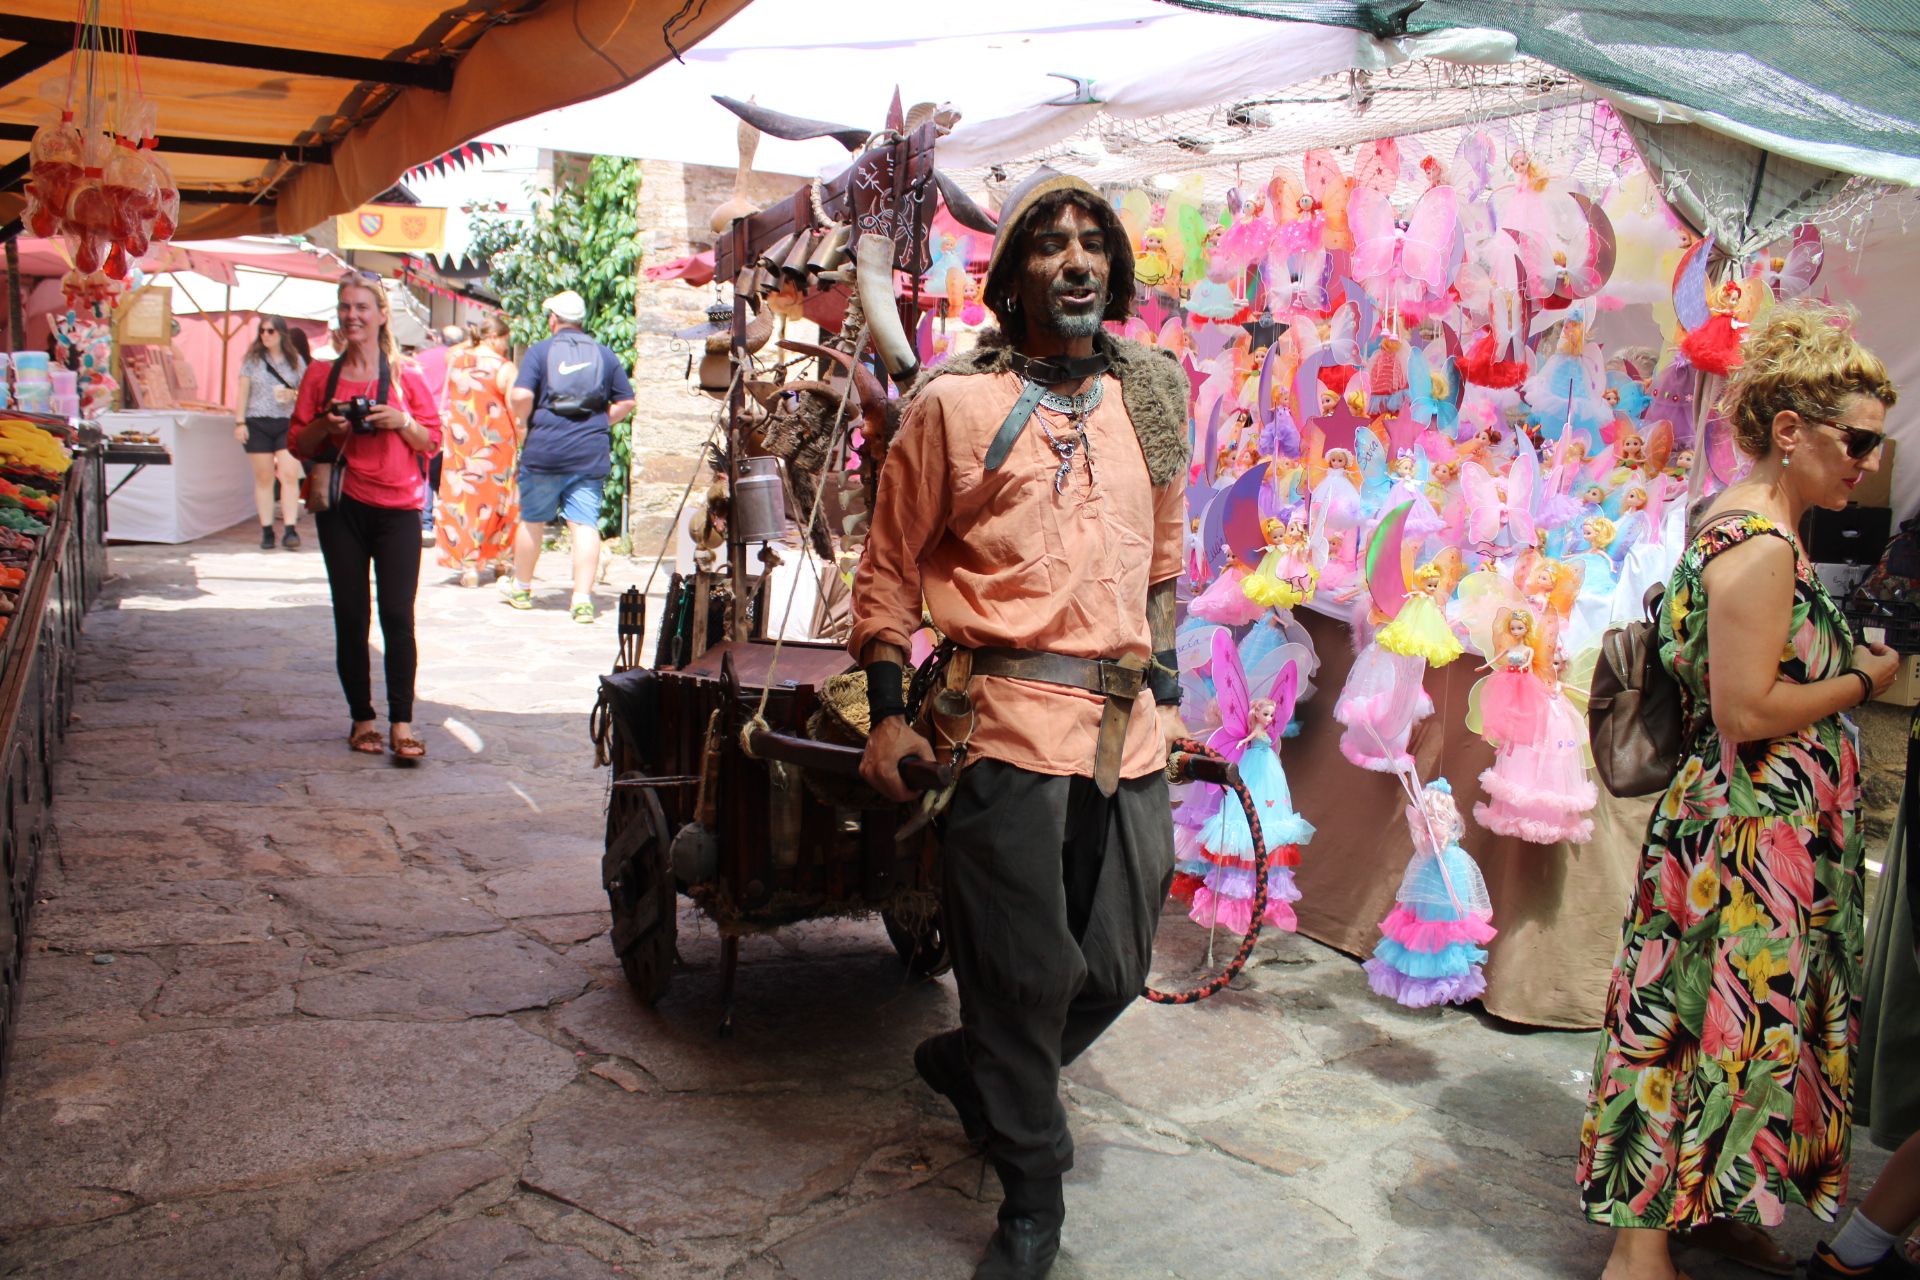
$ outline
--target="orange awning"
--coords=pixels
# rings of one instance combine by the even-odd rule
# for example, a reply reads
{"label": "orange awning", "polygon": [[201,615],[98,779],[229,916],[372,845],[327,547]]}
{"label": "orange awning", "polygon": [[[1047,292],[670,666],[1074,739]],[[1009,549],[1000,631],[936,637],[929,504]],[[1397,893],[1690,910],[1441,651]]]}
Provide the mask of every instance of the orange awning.
{"label": "orange awning", "polygon": [[[161,148],[184,195],[179,239],[304,230],[380,195],[409,169],[502,124],[591,98],[633,82],[723,24],[749,0],[477,0],[449,7],[441,0],[332,0],[311,6],[214,3],[209,0],[143,0],[134,7],[145,97],[157,104]],[[31,132],[56,108],[71,66],[73,0],[13,0],[0,16],[0,225],[18,218]],[[105,0],[103,18],[118,20],[120,4]]]}

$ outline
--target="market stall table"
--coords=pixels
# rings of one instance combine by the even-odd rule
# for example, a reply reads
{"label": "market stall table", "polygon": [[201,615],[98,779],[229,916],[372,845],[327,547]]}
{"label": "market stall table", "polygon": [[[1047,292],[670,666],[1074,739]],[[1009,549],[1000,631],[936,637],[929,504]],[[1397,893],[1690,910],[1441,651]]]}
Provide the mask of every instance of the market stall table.
{"label": "market stall table", "polygon": [[[109,438],[107,484],[111,499],[108,515],[110,539],[117,541],[185,543],[255,518],[252,474],[228,416],[180,410],[118,411],[101,415],[100,426]],[[110,438],[127,431],[156,436],[172,465],[156,466],[159,456],[125,464],[116,461],[120,447]]]}
{"label": "market stall table", "polygon": [[[1472,820],[1473,806],[1485,796],[1478,777],[1493,763],[1493,750],[1464,724],[1469,692],[1482,673],[1471,653],[1425,677],[1435,712],[1414,727],[1410,745],[1421,779],[1448,778],[1468,827],[1462,843],[1483,869],[1499,934],[1490,945],[1483,1005],[1490,1013],[1517,1023],[1560,1028],[1598,1027],[1653,798],[1620,800],[1601,791],[1592,840],[1584,844],[1537,845],[1490,832]],[[1358,769],[1338,749],[1342,726],[1332,717],[1333,702],[1355,657],[1347,625],[1304,609],[1296,614],[1311,635],[1321,664],[1314,678],[1318,695],[1300,709],[1301,734],[1282,743],[1282,756],[1296,806],[1317,828],[1294,873],[1303,898],[1295,904],[1301,934],[1361,958],[1371,954],[1413,851],[1404,814],[1408,801],[1396,777]]]}

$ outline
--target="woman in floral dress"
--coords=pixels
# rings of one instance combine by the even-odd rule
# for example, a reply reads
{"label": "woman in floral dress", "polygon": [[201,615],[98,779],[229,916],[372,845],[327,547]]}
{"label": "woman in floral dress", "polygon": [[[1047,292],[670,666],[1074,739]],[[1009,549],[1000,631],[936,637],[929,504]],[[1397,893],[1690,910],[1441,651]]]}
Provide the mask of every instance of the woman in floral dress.
{"label": "woman in floral dress", "polygon": [[1845,314],[1815,307],[1779,307],[1751,337],[1722,405],[1753,470],[1714,501],[1674,571],[1660,623],[1661,656],[1680,684],[1690,731],[1685,759],[1652,818],[1610,988],[1577,1167],[1587,1216],[1617,1230],[1603,1280],[1673,1280],[1667,1233],[1689,1230],[1691,1243],[1791,1271],[1791,1262],[1759,1229],[1781,1223],[1787,1204],[1803,1204],[1828,1221],[1845,1199],[1850,1152],[1852,1059],[1858,1032],[1863,916],[1855,732],[1843,713],[1889,687],[1899,660],[1885,646],[1858,646],[1792,532],[1809,507],[1841,508],[1865,472],[1878,468],[1885,417],[1897,394],[1881,361],[1853,340]]}
{"label": "woman in floral dress", "polygon": [[452,352],[448,362],[448,409],[441,480],[436,505],[436,534],[439,564],[459,571],[462,586],[478,586],[482,569],[509,561],[519,512],[514,487],[517,445],[505,398],[517,377],[506,320],[496,314],[475,325],[475,341]]}

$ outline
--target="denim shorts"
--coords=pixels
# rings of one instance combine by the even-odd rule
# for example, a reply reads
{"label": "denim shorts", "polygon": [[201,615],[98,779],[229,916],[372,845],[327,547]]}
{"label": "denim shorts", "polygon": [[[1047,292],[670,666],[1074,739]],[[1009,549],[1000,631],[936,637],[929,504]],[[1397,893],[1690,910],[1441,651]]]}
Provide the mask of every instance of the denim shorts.
{"label": "denim shorts", "polygon": [[532,524],[545,524],[559,515],[572,524],[597,526],[601,507],[604,477],[569,474],[521,471],[518,476],[520,515],[522,521]]}

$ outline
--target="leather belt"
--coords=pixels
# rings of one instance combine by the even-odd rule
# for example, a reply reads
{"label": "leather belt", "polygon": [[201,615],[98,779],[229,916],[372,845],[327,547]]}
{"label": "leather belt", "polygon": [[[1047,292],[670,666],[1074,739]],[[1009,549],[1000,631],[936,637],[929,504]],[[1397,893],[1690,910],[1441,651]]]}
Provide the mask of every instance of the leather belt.
{"label": "leather belt", "polygon": [[1145,686],[1149,662],[1146,657],[1130,655],[1115,659],[1089,659],[1040,651],[988,647],[972,650],[971,675],[1020,679],[1080,689],[1102,695],[1105,701],[1098,733],[1093,777],[1102,795],[1112,796],[1117,788],[1129,723],[1138,694]]}

